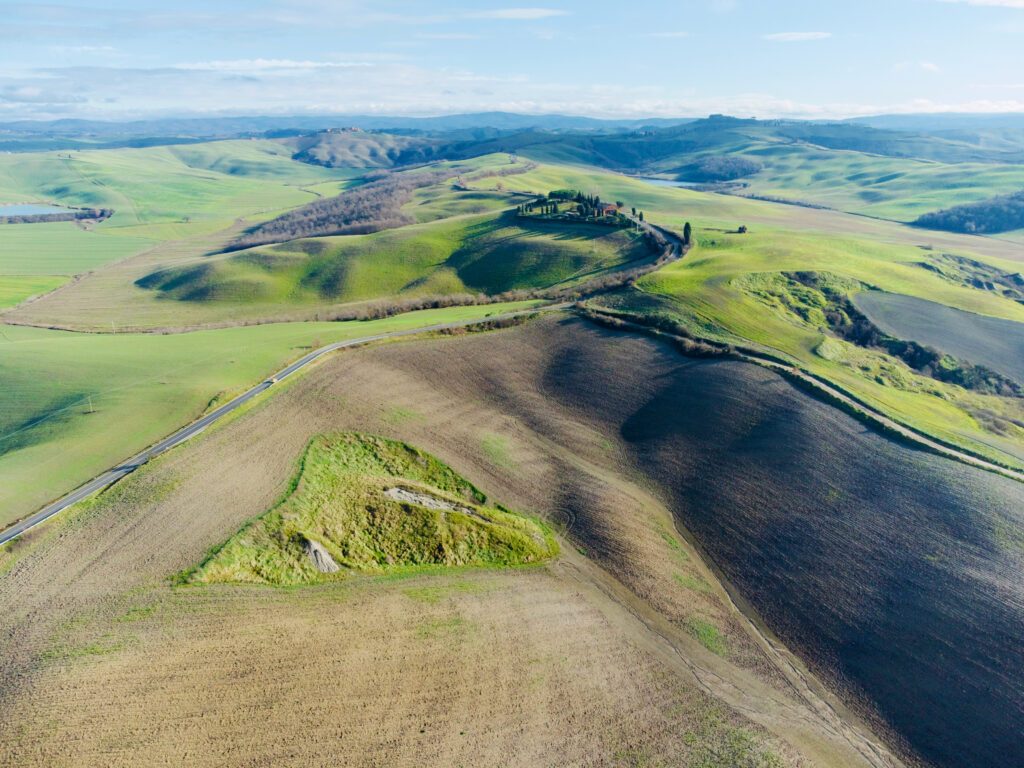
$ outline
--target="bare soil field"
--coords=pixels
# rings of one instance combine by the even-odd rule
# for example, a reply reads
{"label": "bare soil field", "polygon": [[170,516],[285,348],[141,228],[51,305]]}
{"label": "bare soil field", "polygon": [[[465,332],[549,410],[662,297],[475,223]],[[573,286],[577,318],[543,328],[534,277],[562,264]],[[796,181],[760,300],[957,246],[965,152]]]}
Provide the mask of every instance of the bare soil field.
{"label": "bare soil field", "polygon": [[[634,469],[628,442],[587,404],[610,386],[608,407],[617,409],[631,392],[636,410],[657,378],[689,363],[648,341],[615,336],[580,324],[542,321],[518,330],[367,348],[327,360],[225,425],[166,455],[93,501],[31,534],[0,555],[0,763],[23,765],[378,765],[505,765],[896,766],[899,761],[790,655],[762,638],[736,610],[694,548],[676,533],[660,488]],[[511,509],[543,516],[562,533],[562,555],[551,565],[509,569],[439,569],[410,575],[358,576],[337,583],[297,588],[220,585],[175,586],[175,577],[283,497],[310,437],[339,429],[376,433],[426,449]],[[563,404],[549,384],[560,358],[578,344],[607,356],[584,391]],[[638,363],[617,374],[623,356]]]}

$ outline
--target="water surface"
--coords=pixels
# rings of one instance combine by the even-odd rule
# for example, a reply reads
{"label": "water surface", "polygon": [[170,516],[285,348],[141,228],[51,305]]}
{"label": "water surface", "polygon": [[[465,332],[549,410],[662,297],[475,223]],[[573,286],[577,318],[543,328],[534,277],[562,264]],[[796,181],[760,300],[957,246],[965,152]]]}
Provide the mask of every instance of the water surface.
{"label": "water surface", "polygon": [[40,215],[69,213],[70,209],[52,205],[42,204],[30,203],[28,204],[0,204],[0,218],[4,217],[21,216],[33,216]]}

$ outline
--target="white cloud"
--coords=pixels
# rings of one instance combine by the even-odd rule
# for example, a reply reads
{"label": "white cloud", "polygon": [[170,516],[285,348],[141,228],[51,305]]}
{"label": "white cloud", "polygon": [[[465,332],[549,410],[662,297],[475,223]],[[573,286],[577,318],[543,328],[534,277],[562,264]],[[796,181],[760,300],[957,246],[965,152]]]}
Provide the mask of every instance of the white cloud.
{"label": "white cloud", "polygon": [[323,69],[370,67],[372,63],[361,61],[321,61],[278,59],[240,59],[238,60],[215,60],[180,64],[175,68],[186,70],[215,71],[237,73],[263,73],[277,71],[299,70],[304,71]]}
{"label": "white cloud", "polygon": [[59,53],[103,54],[114,53],[117,49],[112,46],[106,45],[52,45],[49,50]]}
{"label": "white cloud", "polygon": [[804,32],[792,31],[790,32],[782,32],[763,35],[763,39],[776,42],[800,42],[826,39],[833,37],[831,32],[814,31]]}
{"label": "white cloud", "polygon": [[945,112],[1024,112],[1024,102],[1016,91],[1005,91],[1005,97],[972,101],[844,102],[813,103],[767,93],[742,93],[731,96],[703,96],[690,88],[596,82],[584,85],[570,79],[532,79],[524,74],[496,76],[466,69],[426,67],[407,60],[375,60],[372,66],[353,69],[336,64],[360,63],[357,56],[340,54],[322,62],[278,59],[201,62],[189,68],[58,67],[14,75],[0,74],[0,113],[5,119],[75,117],[120,120],[164,116],[262,114],[275,115],[379,114],[384,115],[430,115],[497,110],[534,114],[551,113],[591,115],[597,117],[679,117],[722,113],[740,116],[829,119],[885,113]]}
{"label": "white cloud", "polygon": [[1024,9],[1024,0],[940,0],[940,2],[966,4],[976,6],[1001,7],[1019,9]]}
{"label": "white cloud", "polygon": [[485,11],[468,14],[469,18],[512,20],[538,20],[568,15],[567,11],[557,9],[530,7],[525,8],[508,8]]}
{"label": "white cloud", "polygon": [[419,33],[415,36],[419,39],[443,41],[460,41],[477,40],[482,39],[480,35],[464,33]]}

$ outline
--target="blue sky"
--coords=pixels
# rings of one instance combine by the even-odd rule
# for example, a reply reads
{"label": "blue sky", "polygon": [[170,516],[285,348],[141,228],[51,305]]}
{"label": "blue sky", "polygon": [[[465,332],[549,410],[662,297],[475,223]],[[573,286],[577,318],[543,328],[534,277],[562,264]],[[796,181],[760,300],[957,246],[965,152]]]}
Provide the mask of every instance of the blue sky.
{"label": "blue sky", "polygon": [[694,0],[471,2],[414,2],[405,0],[179,0],[173,4],[143,0],[71,0],[53,3],[0,1],[0,120],[65,117],[133,118],[158,115],[351,113],[416,115],[489,110],[605,116],[693,116],[719,112],[745,116],[836,117],[887,112],[954,111],[1024,111],[1024,0]]}

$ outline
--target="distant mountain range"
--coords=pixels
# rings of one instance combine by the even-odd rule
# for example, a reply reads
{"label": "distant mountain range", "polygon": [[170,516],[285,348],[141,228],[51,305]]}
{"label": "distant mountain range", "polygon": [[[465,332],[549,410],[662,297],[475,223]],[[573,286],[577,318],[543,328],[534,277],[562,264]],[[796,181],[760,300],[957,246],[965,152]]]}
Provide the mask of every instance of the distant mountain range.
{"label": "distant mountain range", "polygon": [[529,115],[500,112],[487,112],[429,117],[374,116],[360,115],[211,117],[207,118],[165,118],[124,122],[114,122],[73,119],[0,123],[0,149],[9,151],[97,146],[139,146],[188,141],[255,136],[281,136],[352,127],[364,130],[424,133],[447,133],[460,131],[495,132],[533,129],[549,131],[606,131],[629,130],[645,126],[661,127],[689,122],[686,118],[670,119],[663,118],[614,120],[562,115]]}
{"label": "distant mountain range", "polygon": [[[370,166],[397,165],[442,157],[460,158],[498,151],[520,151],[542,159],[585,163],[613,169],[678,174],[680,178],[707,182],[709,158],[754,152],[787,145],[815,146],[831,150],[944,162],[1024,163],[1024,115],[885,115],[841,121],[762,120],[714,115],[705,119],[665,118],[614,120],[562,115],[524,115],[500,111],[427,117],[366,116],[266,116],[156,119],[121,123],[83,120],[27,121],[0,124],[0,152],[149,146],[246,137],[301,139],[297,151],[305,161],[329,165],[350,164],[354,156],[374,155]],[[736,164],[725,167],[726,173],[737,174]]]}

